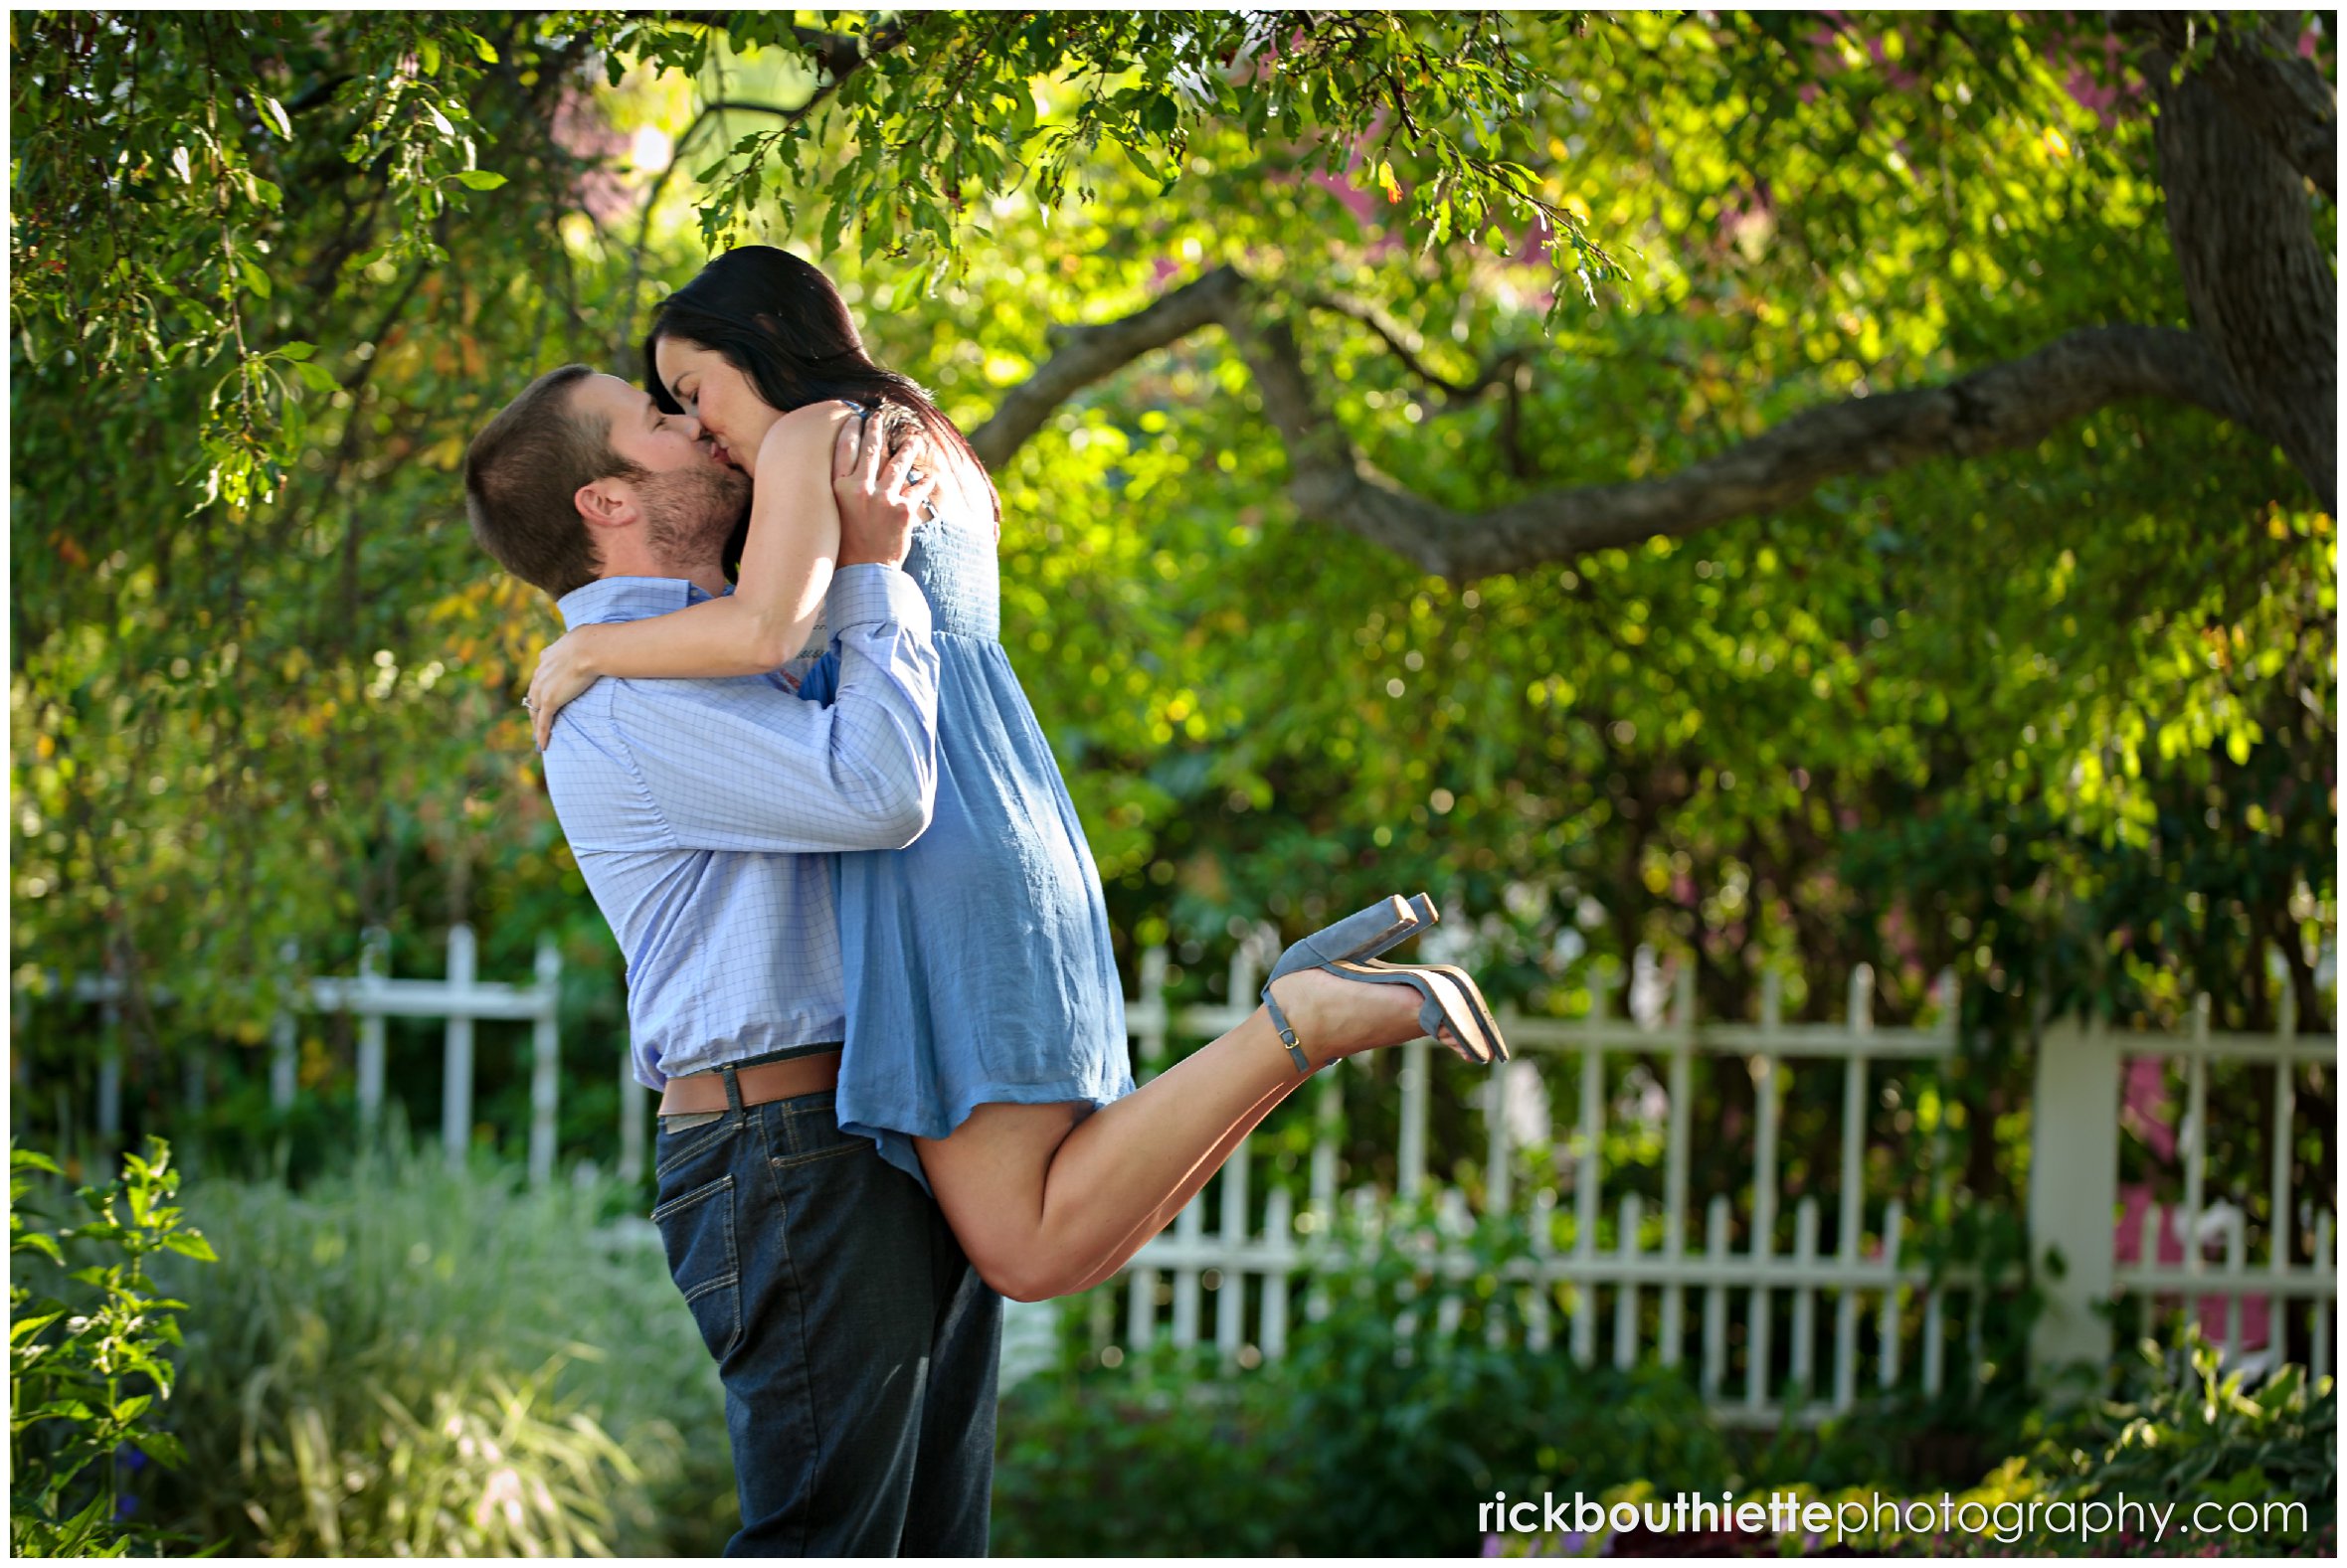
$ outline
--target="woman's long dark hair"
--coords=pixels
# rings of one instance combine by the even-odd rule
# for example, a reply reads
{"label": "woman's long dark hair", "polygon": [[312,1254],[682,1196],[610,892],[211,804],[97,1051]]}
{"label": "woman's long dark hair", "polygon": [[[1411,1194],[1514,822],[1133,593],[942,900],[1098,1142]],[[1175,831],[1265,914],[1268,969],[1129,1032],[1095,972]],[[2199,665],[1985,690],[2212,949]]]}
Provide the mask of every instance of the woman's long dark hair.
{"label": "woman's long dark hair", "polygon": [[783,413],[825,400],[842,399],[879,411],[902,410],[948,451],[959,451],[986,486],[998,536],[1001,504],[984,465],[961,433],[913,380],[875,364],[868,356],[844,301],[825,275],[810,261],[771,246],[744,246],[718,257],[655,309],[643,346],[647,383],[654,401],[665,413],[683,412],[659,377],[655,354],[657,340],[667,335],[714,352],[747,376],[769,406]]}

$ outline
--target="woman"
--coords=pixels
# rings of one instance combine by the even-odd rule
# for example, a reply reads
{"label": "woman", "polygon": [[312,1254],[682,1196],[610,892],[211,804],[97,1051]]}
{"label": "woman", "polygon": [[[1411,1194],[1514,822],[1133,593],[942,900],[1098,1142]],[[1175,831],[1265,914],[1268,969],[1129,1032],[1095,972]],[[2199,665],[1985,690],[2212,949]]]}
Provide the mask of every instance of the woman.
{"label": "woman", "polygon": [[[778,435],[838,399],[920,427],[934,462],[931,508],[904,566],[932,604],[940,666],[937,790],[933,823],[910,848],[837,858],[847,1030],[836,1100],[838,1122],[930,1187],[972,1263],[994,1289],[1022,1301],[1072,1293],[1107,1279],[1174,1217],[1242,1136],[1309,1072],[1343,1054],[1437,1031],[1472,1062],[1507,1054],[1472,981],[1457,969],[1379,964],[1373,957],[1434,919],[1431,903],[1391,898],[1287,950],[1264,989],[1266,1009],[1136,1092],[1129,1072],[1123,1000],[1099,880],[1066,788],[997,636],[998,496],[968,442],[911,381],[870,362],[841,298],[815,266],[776,248],[748,247],[723,255],[658,308],[644,349],[652,395],[668,412],[689,414],[756,485],[735,594],[651,620],[577,628],[545,651],[532,690],[542,740],[554,712],[598,677],[730,676],[776,669],[800,651],[817,620],[837,545],[835,515],[812,527],[784,513],[801,444]],[[810,670],[802,695],[827,699],[835,673],[827,659]]]}

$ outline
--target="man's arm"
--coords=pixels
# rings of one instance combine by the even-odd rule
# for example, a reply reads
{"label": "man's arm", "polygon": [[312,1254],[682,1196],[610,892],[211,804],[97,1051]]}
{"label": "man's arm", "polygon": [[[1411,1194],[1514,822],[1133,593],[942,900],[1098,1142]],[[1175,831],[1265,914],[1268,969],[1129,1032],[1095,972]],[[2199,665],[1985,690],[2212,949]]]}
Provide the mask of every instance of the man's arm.
{"label": "man's arm", "polygon": [[916,585],[894,566],[867,563],[840,567],[828,599],[840,668],[836,699],[828,705],[810,702],[763,680],[615,682],[609,712],[631,768],[682,848],[756,852],[820,852],[904,847],[926,829],[935,802],[938,664],[928,605]]}

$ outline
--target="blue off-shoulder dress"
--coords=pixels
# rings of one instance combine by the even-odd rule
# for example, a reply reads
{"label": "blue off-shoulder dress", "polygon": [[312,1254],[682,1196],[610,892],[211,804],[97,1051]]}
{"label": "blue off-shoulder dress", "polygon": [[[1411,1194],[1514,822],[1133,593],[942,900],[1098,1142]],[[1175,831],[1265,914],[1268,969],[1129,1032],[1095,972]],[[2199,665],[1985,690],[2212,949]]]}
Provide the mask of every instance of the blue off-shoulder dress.
{"label": "blue off-shoulder dress", "polygon": [[[874,1138],[882,1156],[928,1186],[911,1137],[945,1138],[982,1103],[1109,1103],[1133,1091],[1123,996],[1099,875],[1064,782],[1002,644],[993,520],[956,505],[916,527],[905,568],[931,603],[940,667],[936,804],[931,826],[908,848],[837,855],[835,888],[845,978],[845,1040],[835,1110],[843,1132]],[[836,654],[827,654],[805,671],[800,694],[828,702],[836,691]]]}

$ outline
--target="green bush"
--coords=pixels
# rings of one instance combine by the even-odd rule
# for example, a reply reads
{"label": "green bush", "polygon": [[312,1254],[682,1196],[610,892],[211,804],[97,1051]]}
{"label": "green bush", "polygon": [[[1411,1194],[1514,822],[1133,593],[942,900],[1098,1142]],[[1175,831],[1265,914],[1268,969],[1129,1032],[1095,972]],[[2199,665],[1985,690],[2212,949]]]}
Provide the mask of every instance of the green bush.
{"label": "green bush", "polygon": [[[1424,1264],[1439,1238],[1431,1217],[1406,1215],[1383,1223],[1380,1237],[1350,1231],[1359,1265],[1326,1277],[1327,1314],[1297,1327],[1287,1355],[1233,1376],[1206,1354],[1156,1352],[1122,1366],[1043,1375],[1011,1391],[1000,1414],[993,1550],[1003,1555],[1152,1554],[1470,1555],[1481,1546],[1475,1506],[1503,1488],[1517,1497],[1548,1487],[1592,1491],[1640,1478],[1688,1487],[1716,1484],[1730,1463],[1723,1436],[1684,1375],[1657,1367],[1581,1369],[1561,1344],[1537,1352],[1523,1345],[1521,1293],[1500,1284],[1497,1264],[1524,1240],[1499,1223],[1451,1241],[1474,1261],[1468,1277],[1440,1285]],[[1438,1295],[1449,1290],[1460,1301],[1457,1332],[1437,1333]]]}
{"label": "green bush", "polygon": [[[2220,1353],[2194,1327],[2183,1344],[2169,1351],[2146,1341],[2123,1396],[2097,1405],[2024,1459],[2007,1463],[1981,1489],[2013,1496],[2078,1503],[2118,1498],[2176,1507],[2176,1517],[2189,1521],[2198,1504],[2214,1504],[2209,1519],[2246,1502],[2220,1534],[2196,1535],[2181,1547],[2172,1529],[2162,1549],[2226,1556],[2335,1555],[2337,1511],[2336,1384],[2328,1376],[2311,1386],[2302,1367],[2284,1365],[2253,1395],[2238,1372],[2220,1376]],[[2041,1530],[2010,1544],[1990,1542],[1981,1555],[2101,1555],[2110,1547]],[[2298,1509],[2267,1508],[2267,1503],[2302,1504]]]}
{"label": "green bush", "polygon": [[[139,1515],[137,1495],[124,1486],[125,1472],[184,1460],[175,1439],[156,1428],[156,1417],[173,1392],[173,1368],[164,1347],[181,1342],[176,1313],[186,1304],[156,1293],[146,1263],[161,1253],[209,1263],[215,1256],[202,1234],[181,1224],[181,1211],[170,1203],[179,1182],[164,1141],[150,1137],[144,1155],[124,1154],[122,1176],[102,1188],[78,1189],[92,1218],[79,1226],[52,1233],[34,1225],[43,1177],[58,1177],[59,1165],[40,1153],[12,1148],[10,1234],[11,1548],[14,1555],[67,1556],[122,1555],[139,1535],[156,1534]],[[44,1294],[27,1281],[55,1287],[59,1295]]]}
{"label": "green bush", "polygon": [[188,1198],[230,1267],[206,1280],[187,1320],[187,1345],[173,1421],[193,1464],[165,1500],[188,1529],[252,1555],[697,1555],[715,1551],[736,1522],[720,1385],[630,1193],[604,1182],[527,1189],[514,1169],[480,1163],[450,1173],[435,1152],[376,1155],[294,1191],[275,1181],[201,1180]]}
{"label": "green bush", "polygon": [[1296,1525],[1310,1500],[1278,1447],[1280,1386],[1269,1372],[1226,1381],[1208,1352],[1183,1355],[1168,1350],[1118,1368],[1034,1375],[1005,1393],[998,1415],[991,1550],[994,1556],[1272,1555],[1295,1550]]}
{"label": "green bush", "polygon": [[[1328,1316],[1299,1333],[1281,1374],[1295,1389],[1288,1416],[1304,1483],[1319,1500],[1301,1545],[1317,1554],[1445,1555],[1478,1550],[1475,1505],[1504,1490],[1517,1498],[1543,1489],[1589,1491],[1636,1479],[1691,1487],[1713,1483],[1730,1465],[1725,1440],[1686,1374],[1654,1365],[1581,1367],[1563,1342],[1564,1318],[1551,1313],[1557,1340],[1541,1351],[1528,1347],[1527,1315],[1536,1288],[1503,1281],[1502,1265],[1531,1251],[1523,1220],[1497,1215],[1460,1235],[1424,1211],[1394,1217],[1353,1242],[1362,1263],[1327,1282]],[[1448,1250],[1469,1260],[1466,1274],[1438,1279],[1430,1260]],[[1458,1316],[1451,1332],[1438,1331],[1446,1296]]]}

